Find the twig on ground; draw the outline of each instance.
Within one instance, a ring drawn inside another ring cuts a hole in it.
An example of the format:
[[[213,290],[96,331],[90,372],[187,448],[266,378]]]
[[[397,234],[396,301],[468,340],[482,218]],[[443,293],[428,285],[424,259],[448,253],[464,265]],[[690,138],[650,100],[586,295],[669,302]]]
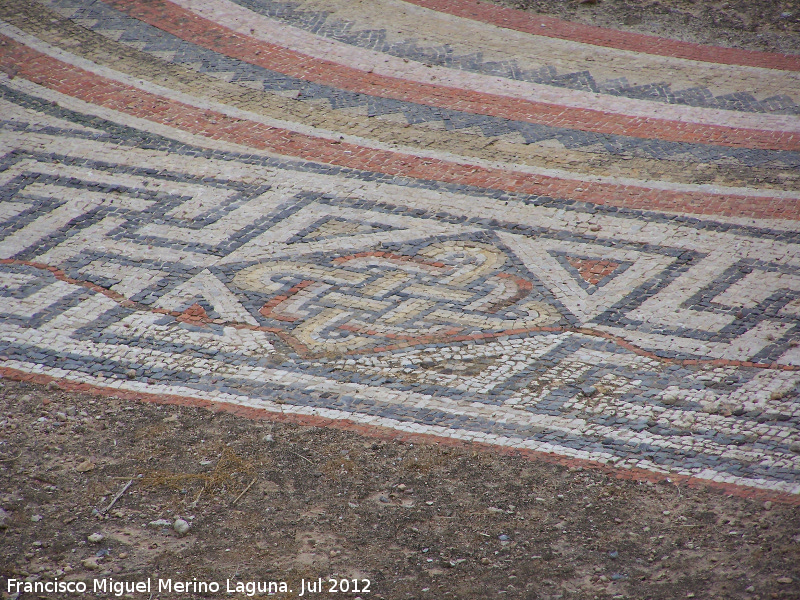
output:
[[[232,501],[231,506],[235,505],[238,501],[252,486],[256,481],[257,477],[250,482],[250,484]]]
[[[115,496],[111,501],[108,506],[101,510],[99,514],[103,514],[107,513],[129,488],[133,484],[134,480],[130,479],[123,487]]]
[[[38,481],[52,485],[56,485],[56,481],[53,480],[44,475],[36,473],[35,473],[30,476],[30,477]]]
[[[298,453],[291,450],[287,450],[291,453],[305,460],[311,464],[314,464],[312,460]]]
[[[205,491],[206,487],[205,484],[198,494],[193,502],[189,505],[191,508],[195,508],[202,494]]]

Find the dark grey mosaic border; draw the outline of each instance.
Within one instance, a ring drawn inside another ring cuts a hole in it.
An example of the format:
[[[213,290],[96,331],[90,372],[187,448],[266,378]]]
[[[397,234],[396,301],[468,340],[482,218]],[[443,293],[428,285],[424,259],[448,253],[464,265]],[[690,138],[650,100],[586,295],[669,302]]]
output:
[[[446,386],[412,386],[401,382],[393,382],[385,376],[354,373],[333,368],[328,360],[306,360],[292,354],[288,360],[277,364],[267,359],[241,356],[235,353],[222,353],[194,344],[167,342],[138,335],[124,335],[108,332],[106,328],[137,312],[130,308],[118,306],[101,315],[95,322],[75,331],[74,339],[91,340],[96,343],[117,344],[203,358],[215,356],[229,364],[242,364],[271,367],[343,381],[407,391],[414,390],[423,394],[465,397],[487,404],[500,406],[511,394],[582,348],[623,355],[631,352],[608,341],[584,336],[574,336],[538,358],[536,363],[486,394],[477,395]],[[743,369],[727,376],[723,383],[689,381],[693,368],[669,366],[662,372],[633,371],[620,365],[599,363],[582,375],[580,384],[565,384],[549,399],[528,410],[535,414],[580,416],[591,422],[606,425],[624,425],[636,431],[644,429],[664,429],[660,426],[644,425],[639,421],[618,417],[578,413],[573,409],[561,410],[564,403],[582,393],[583,388],[599,382],[604,375],[609,373],[643,381],[636,393],[627,394],[620,399],[629,402],[660,405],[660,389],[671,386],[687,389],[702,389],[706,386],[731,392],[748,381],[759,371]],[[179,373],[169,369],[151,369],[146,371],[139,365],[127,362],[118,369],[106,372],[94,361],[91,369],[81,371],[121,378],[128,369],[138,369],[137,376],[160,380],[195,378],[198,382],[202,378]],[[44,307],[43,312],[48,319],[33,323],[6,315],[5,320],[22,326],[41,325],[94,293],[79,290],[58,302],[59,306]],[[24,292],[15,292],[14,297],[25,297],[40,290],[54,279],[50,273],[22,265],[5,265],[3,269],[32,274],[42,280],[25,286]],[[779,414],[771,414],[756,410],[736,415],[744,420],[755,419],[759,422],[800,422],[800,418],[788,419]],[[743,436],[726,436],[714,433],[709,437],[719,443],[742,445]],[[679,406],[670,405],[671,409],[691,412],[701,408],[696,402],[685,402]],[[223,334],[223,327],[211,324],[201,329],[206,333]],[[451,344],[438,344],[437,347],[470,346],[481,342],[463,342]],[[514,338],[533,337],[545,334],[531,334],[510,336]],[[165,316],[158,322],[171,323],[173,319]],[[190,330],[198,328],[182,323],[183,328]],[[42,355],[55,354],[50,350],[45,350]],[[280,345],[279,338],[273,340]]]
[[[73,0],[66,0],[76,11],[70,19],[79,19],[82,26],[166,61],[203,73],[220,77],[232,83],[247,82],[250,86],[255,82],[266,91],[295,92],[298,101],[327,101],[331,109],[366,107],[369,117],[401,113],[409,124],[438,123],[450,132],[473,127],[489,138],[517,133],[529,144],[554,139],[569,149],[593,153],[656,159],[708,163],[737,161],[743,165],[782,168],[800,168],[800,153],[727,147],[638,138],[541,125],[466,112],[452,110],[351,92],[294,78],[205,49],[130,17],[96,0],[89,3],[80,2],[76,8]]]

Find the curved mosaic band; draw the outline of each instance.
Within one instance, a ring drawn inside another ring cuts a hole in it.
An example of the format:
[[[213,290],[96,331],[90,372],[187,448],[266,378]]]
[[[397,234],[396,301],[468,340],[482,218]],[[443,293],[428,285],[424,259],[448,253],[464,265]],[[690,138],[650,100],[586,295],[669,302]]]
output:
[[[762,187],[777,187],[775,175],[796,180],[794,165],[800,165],[798,153],[770,152],[647,140],[538,126],[400,102],[323,87],[257,67],[196,46],[130,18],[102,4],[94,3],[89,10],[80,9],[74,18],[106,36],[102,42],[74,27],[67,38],[63,20],[58,37],[52,34],[53,13],[30,11],[5,13],[7,17],[59,45],[83,49],[90,62],[86,68],[93,70],[92,59],[116,70],[121,66],[134,77],[156,82],[159,89],[171,86],[188,92],[190,96],[211,97],[214,101],[271,117],[280,127],[299,128],[278,116],[309,119],[308,110],[302,104],[313,106],[313,126],[299,125],[300,130],[331,138],[337,132],[357,131],[359,136],[341,136],[360,145],[375,145],[367,140],[375,137],[379,147],[398,148],[396,140],[405,145],[435,147],[438,153],[416,148],[410,152],[436,158],[453,155],[440,152],[457,146],[469,155],[457,159],[485,167],[487,157],[496,164],[498,158],[517,172],[523,164],[528,175],[555,175],[560,178],[576,179],[588,184],[615,179],[628,186],[677,189],[666,182],[641,182],[639,177],[606,178],[593,156],[600,154],[616,162],[605,167],[637,175],[643,167],[647,172],[688,182],[694,177],[714,177],[718,182],[744,177]],[[786,192],[711,186],[682,186],[681,191],[704,188],[709,191],[757,196],[785,196]],[[559,161],[573,170],[577,164],[592,171],[591,178],[546,167]],[[352,121],[352,110],[374,117],[379,126]],[[166,77],[159,60],[189,67],[189,73],[173,69]],[[145,50],[147,54],[124,49],[109,42],[109,37]],[[552,142],[563,145],[563,150],[555,152]],[[764,169],[777,167],[786,171],[775,173]],[[252,90],[263,86],[265,94],[257,94]],[[301,102],[287,103],[285,94]],[[319,102],[330,103],[331,110],[323,109]],[[321,121],[332,130],[317,126]]]
[[[364,94],[372,94],[397,100],[410,100],[421,104],[553,126],[607,133],[622,133],[634,137],[662,139],[679,142],[705,143],[725,146],[793,151],[800,150],[800,120],[786,117],[784,129],[735,128],[701,123],[682,123],[658,118],[654,112],[630,115],[548,102],[527,101],[520,98],[496,94],[486,94],[467,88],[421,82],[367,72],[326,60],[314,60],[282,47],[250,38],[198,16],[170,2],[150,2],[143,4],[135,0],[111,0],[109,4],[125,11],[134,17],[180,37],[184,36],[205,47],[220,50],[228,56],[314,82]]]
[[[465,0],[403,0],[409,3],[471,19],[475,19],[500,26],[545,36],[550,36],[638,52],[715,63],[800,71],[800,58],[793,55],[708,46],[634,33],[613,30],[564,21],[545,16],[527,14],[521,11],[500,7],[483,2],[473,2]]]
[[[292,19],[278,11],[260,11],[261,4],[252,2],[245,7],[228,0],[175,0],[175,4],[190,12],[252,39],[279,45],[309,57],[376,74],[506,96],[616,113],[758,129],[790,129],[792,121],[781,115],[796,114],[791,96],[796,93],[800,79],[794,75],[754,69],[717,69],[707,72],[696,65],[680,63],[658,70],[651,66],[648,70],[654,76],[675,78],[675,72],[688,72],[706,83],[720,79],[715,88],[734,85],[753,86],[770,85],[770,93],[783,92],[781,109],[777,96],[759,106],[756,100],[745,102],[745,94],[735,94],[736,101],[727,102],[721,98],[703,103],[693,102],[683,93],[684,102],[669,102],[670,107],[653,103],[661,97],[625,89],[619,77],[613,83],[589,84],[589,74],[555,76],[548,79],[538,69],[528,73],[516,60],[484,63],[478,58],[459,57],[447,46],[438,51],[447,57],[436,60],[436,50],[416,47],[403,51],[403,47],[411,45],[411,41],[387,43],[376,48],[370,43],[358,43],[364,32],[353,33],[354,39],[339,40],[334,31],[344,25],[333,21],[329,26],[332,30],[329,35],[308,23],[309,32],[293,25],[303,26],[309,17]],[[542,39],[533,37],[525,40],[517,40],[517,53],[540,44]],[[614,65],[630,73],[637,73],[636,65],[629,60],[623,65]],[[738,115],[730,111],[772,113],[772,116]],[[566,61],[561,56],[568,48],[553,48],[561,63]],[[568,85],[568,79],[583,79],[585,85]],[[569,49],[575,52],[596,50],[590,47]],[[530,56],[527,61],[535,61],[537,56]]]
[[[282,130],[254,121],[245,121],[237,114],[232,116],[173,101],[171,105],[165,105],[175,94],[158,95],[84,71],[7,39],[6,47],[16,69],[36,82],[62,93],[158,122],[174,124],[193,132],[213,138],[350,167],[373,169],[389,175],[407,174],[415,177],[477,186],[490,189],[504,189],[511,192],[563,195],[586,201],[637,208],[656,208],[680,211],[694,205],[699,213],[724,214],[795,219],[798,211],[797,202],[791,199],[766,198],[756,201],[745,196],[680,193],[655,189],[636,189],[629,186],[594,184],[594,190],[585,190],[581,181],[567,181],[546,177],[533,179],[525,174],[431,159],[427,160],[400,153],[322,139],[287,130]],[[129,101],[134,98],[138,100],[134,106]]]

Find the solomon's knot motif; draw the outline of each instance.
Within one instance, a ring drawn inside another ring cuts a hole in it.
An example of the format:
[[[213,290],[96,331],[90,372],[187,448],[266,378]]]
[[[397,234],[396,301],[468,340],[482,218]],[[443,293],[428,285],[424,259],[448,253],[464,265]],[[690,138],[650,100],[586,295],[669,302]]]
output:
[[[502,270],[509,258],[500,250],[490,245],[471,241],[450,241],[428,245],[414,257],[379,251],[359,253],[330,260],[327,264],[280,261],[253,265],[238,273],[232,282],[240,289],[265,295],[267,299],[260,311],[262,315],[285,323],[295,338],[313,352],[345,352],[387,349],[415,344],[445,342],[526,331],[557,322],[561,316],[535,290],[528,279]]]

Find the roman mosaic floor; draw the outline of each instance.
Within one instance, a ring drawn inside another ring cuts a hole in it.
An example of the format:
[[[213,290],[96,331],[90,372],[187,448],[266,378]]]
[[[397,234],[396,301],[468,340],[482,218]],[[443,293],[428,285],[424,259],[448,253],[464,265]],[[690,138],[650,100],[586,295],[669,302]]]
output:
[[[570,463],[617,469],[622,476],[690,478],[737,491],[799,497],[800,488],[800,57],[711,47],[568,23],[466,0],[5,0],[0,7],[0,372],[7,377],[51,381],[68,388],[226,407],[289,419],[494,446]]]

